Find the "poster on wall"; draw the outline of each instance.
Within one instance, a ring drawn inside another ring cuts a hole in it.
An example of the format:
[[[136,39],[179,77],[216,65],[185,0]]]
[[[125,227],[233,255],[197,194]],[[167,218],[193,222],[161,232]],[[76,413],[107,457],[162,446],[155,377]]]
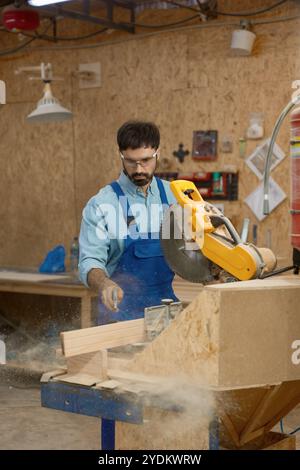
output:
[[[263,179],[266,159],[270,142],[270,138],[269,138],[255,149],[255,151],[245,160],[250,169],[255,173],[257,177],[261,180]],[[285,154],[279,146],[275,143],[273,150],[273,154],[271,159],[271,163],[270,170],[271,171],[285,158]]]
[[[248,195],[244,201],[249,207],[252,211],[258,220],[261,221],[265,219],[268,215],[263,214],[264,189],[263,182],[249,195]],[[270,213],[282,202],[287,198],[286,194],[276,182],[270,176],[269,183],[269,201]]]
[[[217,151],[218,131],[214,130],[199,130],[193,132],[193,143],[192,158],[196,160],[207,161],[216,160],[217,156]]]

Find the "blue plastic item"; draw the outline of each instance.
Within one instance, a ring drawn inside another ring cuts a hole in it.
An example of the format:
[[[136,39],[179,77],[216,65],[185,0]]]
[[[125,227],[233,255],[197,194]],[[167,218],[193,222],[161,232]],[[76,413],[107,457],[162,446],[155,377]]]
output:
[[[66,271],[65,264],[65,260],[66,252],[64,246],[60,245],[58,245],[52,250],[48,252],[44,260],[40,266],[39,268],[39,272],[44,273],[55,273],[64,272]]]

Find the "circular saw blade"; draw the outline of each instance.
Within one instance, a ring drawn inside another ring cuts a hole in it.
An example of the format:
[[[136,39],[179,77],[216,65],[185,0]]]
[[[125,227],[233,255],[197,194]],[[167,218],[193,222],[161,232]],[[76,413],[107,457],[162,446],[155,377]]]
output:
[[[213,280],[212,270],[213,264],[202,253],[198,246],[194,241],[186,239],[184,235],[183,225],[183,209],[178,205],[173,205],[164,214],[164,216],[160,231],[160,241],[165,259],[172,270],[181,277],[191,282],[200,283],[206,283]]]

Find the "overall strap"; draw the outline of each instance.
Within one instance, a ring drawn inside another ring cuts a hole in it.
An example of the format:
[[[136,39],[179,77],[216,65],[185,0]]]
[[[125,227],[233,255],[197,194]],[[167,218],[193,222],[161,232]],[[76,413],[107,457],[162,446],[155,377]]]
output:
[[[160,178],[155,177],[159,190],[160,194],[161,201],[163,205],[169,205],[168,200],[167,198],[165,189],[163,183]]]
[[[121,205],[125,221],[128,227],[130,223],[134,218],[131,211],[127,196],[126,196],[121,187],[117,181],[113,182],[109,184],[117,196],[118,200]]]

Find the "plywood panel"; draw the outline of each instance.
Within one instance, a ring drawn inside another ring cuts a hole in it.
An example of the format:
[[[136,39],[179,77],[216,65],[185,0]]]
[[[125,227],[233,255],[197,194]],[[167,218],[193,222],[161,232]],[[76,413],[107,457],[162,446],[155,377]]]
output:
[[[70,123],[52,124],[45,126],[32,127],[25,123],[25,117],[32,109],[32,105],[28,104],[7,105],[2,109],[0,114],[1,142],[1,152],[0,217],[1,221],[0,240],[1,247],[0,254],[0,265],[37,265],[41,263],[47,252],[57,244],[64,244],[69,247],[70,236],[75,230],[75,205],[74,180],[72,154],[72,129]]]
[[[124,121],[133,118],[154,120],[160,127],[162,135],[162,156],[171,159],[171,169],[189,171],[208,171],[221,170],[233,165],[240,173],[240,201],[225,203],[225,212],[241,229],[243,217],[250,217],[252,224],[258,224],[258,244],[264,246],[268,231],[272,231],[272,248],[284,263],[290,257],[288,199],[260,224],[242,200],[260,183],[251,173],[238,153],[238,141],[247,128],[250,113],[259,111],[264,113],[267,134],[269,134],[278,114],[289,98],[291,81],[299,78],[300,64],[298,57],[300,20],[256,25],[257,41],[253,56],[244,58],[233,57],[229,45],[233,25],[185,30],[142,38],[116,33],[92,38],[90,42],[99,43],[99,47],[88,49],[52,50],[48,43],[36,42],[31,46],[46,45],[49,50],[23,51],[20,55],[0,59],[0,75],[7,83],[9,104],[0,110],[0,151],[2,164],[0,176],[1,218],[0,241],[0,264],[37,264],[52,245],[63,242],[69,248],[70,241],[79,229],[81,212],[87,200],[103,186],[118,176],[120,165],[116,149],[116,130]],[[55,95],[74,112],[74,122],[57,125],[28,127],[23,118],[34,107],[41,94],[41,84],[16,77],[14,71],[18,66],[38,64],[43,61],[52,63],[56,75],[64,77],[64,82],[54,82]],[[220,139],[229,133],[232,137],[234,150],[232,154],[220,154],[216,163],[194,162],[188,157],[181,166],[171,155],[181,141],[191,151],[193,130],[218,128]],[[102,88],[80,90],[74,74],[79,63],[101,62]],[[141,22],[171,22],[190,15],[188,11],[147,11],[138,17]],[[287,158],[273,173],[274,178],[289,196],[289,162]],[[261,5],[261,1],[240,0],[229,6],[227,1],[219,1],[219,9],[240,11],[251,10]],[[272,12],[266,13],[261,18],[300,13],[300,5],[289,1]],[[278,138],[278,142],[288,154],[288,126],[286,122]],[[1,34],[2,48],[19,42],[16,36]],[[75,30],[61,22],[60,33],[71,35]],[[122,37],[126,42],[107,45],[104,41]],[[257,142],[248,142],[247,155],[254,150]],[[86,25],[80,24],[80,35],[88,32]],[[225,17],[217,19],[230,23],[233,19]]]
[[[153,375],[170,377],[184,375],[188,379],[211,386],[235,388],[277,383],[284,381],[300,380],[300,366],[292,363],[292,343],[300,337],[299,305],[300,297],[299,287],[300,283],[299,275],[289,281],[285,279],[241,282],[204,287],[193,301],[166,330],[140,353],[129,368]],[[256,288],[260,282],[261,288]]]

